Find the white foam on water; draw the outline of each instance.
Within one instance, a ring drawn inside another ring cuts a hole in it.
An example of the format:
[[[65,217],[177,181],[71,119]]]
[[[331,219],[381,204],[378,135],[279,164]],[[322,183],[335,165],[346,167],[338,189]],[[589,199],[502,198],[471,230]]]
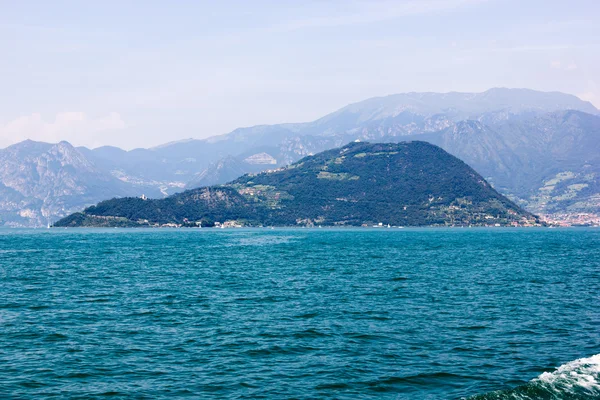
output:
[[[561,400],[566,399],[575,400],[600,399],[600,354],[587,358],[583,358],[572,361],[562,365],[552,372],[545,372],[525,385],[510,390],[498,391],[470,397],[470,399],[491,400],[523,400],[552,399]]]
[[[576,394],[583,394],[588,391],[590,395],[595,395],[600,396],[600,353],[591,357],[578,359],[562,365],[555,372],[545,372],[530,383],[539,383],[547,389],[551,389],[565,393]]]

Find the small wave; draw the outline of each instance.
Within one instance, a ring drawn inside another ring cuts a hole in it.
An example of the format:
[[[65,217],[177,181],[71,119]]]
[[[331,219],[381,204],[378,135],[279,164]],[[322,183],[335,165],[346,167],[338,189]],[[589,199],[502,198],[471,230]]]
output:
[[[54,333],[50,334],[45,337],[45,341],[50,342],[54,342],[67,340],[68,338],[66,335],[58,333]]]
[[[257,236],[253,237],[248,237],[240,238],[238,242],[233,245],[250,246],[267,246],[281,244],[286,244],[298,240],[298,237],[292,236]]]
[[[552,372],[545,372],[525,385],[510,390],[493,392],[475,396],[468,398],[471,400],[502,400],[506,399],[523,400],[543,399],[580,400],[596,399],[600,398],[600,353],[591,357],[578,359],[565,364],[561,366]]]
[[[0,249],[0,254],[4,254],[21,253],[36,253],[43,252],[43,250],[39,249]]]
[[[474,325],[472,326],[460,326],[455,328],[456,330],[465,331],[484,330],[489,328],[487,326],[479,325]]]

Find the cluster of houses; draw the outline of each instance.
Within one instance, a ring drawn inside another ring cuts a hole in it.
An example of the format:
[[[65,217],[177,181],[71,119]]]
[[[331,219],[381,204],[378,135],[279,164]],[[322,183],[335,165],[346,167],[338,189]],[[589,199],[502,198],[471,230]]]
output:
[[[565,227],[578,226],[587,226],[600,227],[600,215],[592,213],[560,213],[558,214],[554,214],[542,216],[543,220],[550,225]]]

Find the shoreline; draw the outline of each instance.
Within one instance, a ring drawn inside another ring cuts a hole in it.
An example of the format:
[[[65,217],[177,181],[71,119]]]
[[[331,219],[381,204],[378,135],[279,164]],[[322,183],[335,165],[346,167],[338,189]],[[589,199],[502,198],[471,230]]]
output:
[[[179,227],[160,227],[141,226],[137,227],[53,227],[49,228],[43,227],[0,227],[0,230],[7,231],[24,231],[28,230],[35,231],[87,230],[163,230],[170,231],[200,231],[204,230],[215,231],[265,230],[304,230],[317,231],[321,230],[358,231],[388,231],[419,230],[499,230],[508,231],[525,229],[530,230],[542,230],[555,229],[559,230],[580,229],[598,229],[600,226],[506,226],[494,227],[496,226],[428,226],[380,227],[339,226],[306,227],[284,226],[278,226],[258,227],[248,226],[232,228],[221,228],[213,227],[209,228]]]

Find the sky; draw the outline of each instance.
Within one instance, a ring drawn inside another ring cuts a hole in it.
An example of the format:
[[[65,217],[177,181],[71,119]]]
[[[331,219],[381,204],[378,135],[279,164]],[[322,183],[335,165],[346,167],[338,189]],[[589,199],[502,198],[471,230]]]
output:
[[[55,1],[0,0],[0,148],[27,139],[51,142],[65,141],[93,148],[109,144],[123,148],[149,147],[187,138],[204,138],[251,125],[311,121],[346,105],[372,97],[404,92],[478,92],[494,87],[512,87],[571,93],[600,107],[600,0],[422,0],[220,1]]]

